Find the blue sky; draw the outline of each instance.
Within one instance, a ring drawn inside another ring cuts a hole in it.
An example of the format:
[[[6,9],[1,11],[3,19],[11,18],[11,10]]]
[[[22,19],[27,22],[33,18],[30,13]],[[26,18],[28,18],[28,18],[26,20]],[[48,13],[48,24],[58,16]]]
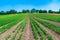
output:
[[[0,0],[0,11],[3,11],[1,10],[6,11],[12,9],[16,9],[14,10],[20,11],[24,9],[30,9],[31,11],[32,8],[39,9],[43,9],[50,10],[48,9],[55,10],[56,11],[60,9],[60,0]]]

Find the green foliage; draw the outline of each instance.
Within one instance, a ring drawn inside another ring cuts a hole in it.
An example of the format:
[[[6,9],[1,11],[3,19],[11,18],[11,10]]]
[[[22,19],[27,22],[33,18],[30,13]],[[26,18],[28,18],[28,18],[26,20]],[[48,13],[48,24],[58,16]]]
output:
[[[8,35],[5,39],[6,40],[8,40],[11,36],[12,35]]]
[[[35,16],[41,18],[54,21],[60,22],[60,14],[34,14]]]
[[[35,36],[35,40],[38,40],[38,37],[36,29],[32,23],[32,20],[31,23],[31,27],[33,32],[34,38]]]
[[[41,37],[41,40],[46,40],[47,36],[49,40],[51,39],[52,40],[53,40],[52,34],[51,36],[43,27],[39,26],[40,25],[36,22],[34,21],[38,19],[32,20],[32,19],[33,19],[35,18],[30,19],[34,22],[33,23],[38,33]],[[45,36],[46,36],[46,37],[45,38]]]
[[[54,31],[59,34],[60,34],[60,27],[56,26],[55,25],[42,20],[36,19],[35,17],[36,20],[46,26]]]
[[[17,35],[17,33],[15,33],[12,39],[12,40],[16,40],[15,39]]]
[[[41,37],[41,40],[46,40],[46,39],[42,31],[39,27],[37,23],[33,20],[32,19],[32,23],[33,23],[35,28],[37,32]]]
[[[11,10],[6,12],[8,14],[13,14],[18,12],[15,10]]]
[[[19,31],[20,31],[20,36],[18,40],[22,40],[23,32],[27,23],[26,18],[22,23],[17,26],[17,27],[14,31],[15,33],[12,39],[13,40],[15,40]]]
[[[19,22],[23,19],[23,16],[24,16],[23,14],[19,15],[16,14],[14,15],[13,14],[9,16],[12,16],[11,18],[8,16],[8,17],[4,18],[4,16],[7,16],[7,15],[5,15],[0,17],[1,19],[0,21],[2,21],[2,22],[0,22],[1,25],[4,25],[0,28],[0,34],[4,33],[6,31]],[[6,26],[4,24],[8,23]],[[7,20],[9,18],[10,20]],[[10,23],[8,23],[9,21]],[[12,16],[13,15],[13,16]],[[4,18],[4,19],[3,18]]]
[[[22,33],[21,31],[20,36],[18,40],[22,40],[23,32]]]

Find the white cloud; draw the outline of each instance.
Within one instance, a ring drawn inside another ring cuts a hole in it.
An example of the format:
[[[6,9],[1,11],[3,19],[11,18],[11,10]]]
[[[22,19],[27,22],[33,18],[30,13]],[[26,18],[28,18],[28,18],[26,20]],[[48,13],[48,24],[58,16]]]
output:
[[[57,3],[56,0],[53,0],[53,2],[45,6],[41,7],[41,9],[42,9],[51,10],[49,9],[56,11],[58,11],[60,8],[60,3]]]
[[[60,9],[60,5],[57,3],[52,3],[48,5],[47,8],[53,10],[59,10]]]

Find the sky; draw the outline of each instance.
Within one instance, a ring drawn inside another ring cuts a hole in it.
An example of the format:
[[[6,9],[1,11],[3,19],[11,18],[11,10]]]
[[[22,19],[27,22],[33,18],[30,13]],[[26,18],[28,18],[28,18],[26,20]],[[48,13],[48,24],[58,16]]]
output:
[[[49,9],[56,11],[58,11],[60,8],[60,0],[0,0],[0,11],[7,11],[11,9],[16,9],[14,10],[20,11],[24,9],[28,9],[31,10],[32,8],[39,9],[45,10],[43,9],[47,10],[51,10]]]

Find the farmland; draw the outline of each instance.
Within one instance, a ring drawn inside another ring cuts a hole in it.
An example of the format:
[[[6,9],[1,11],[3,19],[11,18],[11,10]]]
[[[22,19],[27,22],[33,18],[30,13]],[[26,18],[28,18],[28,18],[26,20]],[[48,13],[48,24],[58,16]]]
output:
[[[0,40],[60,40],[60,14],[46,14],[40,13],[41,14],[36,13],[38,14],[32,14],[34,13],[30,14],[32,13],[28,14],[27,13],[25,14],[21,13],[23,14],[12,14],[4,15],[0,15]]]

